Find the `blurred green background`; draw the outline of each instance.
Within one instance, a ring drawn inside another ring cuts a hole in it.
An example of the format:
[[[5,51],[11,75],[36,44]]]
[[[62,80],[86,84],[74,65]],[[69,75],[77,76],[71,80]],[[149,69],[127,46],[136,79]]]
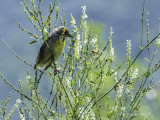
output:
[[[143,0],[64,0],[59,0],[60,8],[64,8],[65,13],[66,17],[66,25],[71,31],[71,24],[70,13],[72,13],[78,25],[82,11],[81,6],[87,6],[87,10],[88,20],[93,19],[94,23],[96,23],[95,31],[98,32],[99,38],[99,45],[103,45],[104,42],[108,40],[109,34],[109,27],[113,27],[114,36],[113,37],[113,46],[115,50],[116,58],[120,60],[125,57],[126,53],[126,40],[128,39],[132,40],[132,58],[134,58],[138,52],[140,44],[141,36],[141,25],[142,12]],[[19,29],[18,25],[14,19],[15,16],[24,28],[30,29],[30,23],[24,13],[23,9],[23,5],[21,4],[21,0],[9,0],[11,1],[4,0],[0,0],[0,38],[4,39],[18,55],[30,63],[34,65],[37,54],[39,48],[39,44],[27,45],[32,40],[27,34]],[[34,70],[16,58],[2,41],[0,41],[0,71],[14,86],[18,87],[18,80],[25,82],[26,75],[26,69],[29,69],[34,76]],[[143,105],[140,111],[143,111],[141,116],[149,117],[149,119],[156,120],[160,117],[159,113],[160,109],[160,98],[159,87],[153,90],[144,98]],[[160,0],[156,0],[152,1],[146,0],[145,9],[149,11],[149,19],[150,35],[150,39],[157,35],[159,31],[160,4]],[[4,100],[12,89],[1,80],[0,81],[0,102]],[[44,8],[44,13],[48,12],[48,5],[51,0],[45,0],[42,5],[43,10]],[[139,57],[141,57],[137,64],[137,66],[141,65],[143,70],[145,63],[145,61],[142,65],[141,61],[142,59],[144,62],[144,57],[147,57],[145,52]],[[19,97],[17,93],[13,92],[12,101],[9,103],[11,107],[15,104],[15,100]],[[144,19],[144,41],[146,37],[146,19]],[[156,74],[156,82],[160,78],[158,74]],[[145,12],[144,18],[146,18],[146,10]],[[7,109],[10,110],[10,108]]]

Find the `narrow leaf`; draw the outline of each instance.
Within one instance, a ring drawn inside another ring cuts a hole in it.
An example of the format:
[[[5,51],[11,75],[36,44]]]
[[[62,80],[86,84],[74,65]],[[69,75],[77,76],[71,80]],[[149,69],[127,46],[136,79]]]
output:
[[[30,45],[38,41],[33,41],[29,43],[26,45]]]

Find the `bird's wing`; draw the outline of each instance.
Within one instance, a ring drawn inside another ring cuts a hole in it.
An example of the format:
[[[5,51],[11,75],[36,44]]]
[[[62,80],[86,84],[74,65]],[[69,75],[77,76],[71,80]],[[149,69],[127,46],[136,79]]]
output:
[[[44,57],[44,53],[47,46],[46,43],[47,43],[51,40],[55,40],[59,39],[59,36],[55,33],[51,33],[53,34],[49,35],[46,41],[47,42],[44,42],[41,46],[39,51],[38,54],[36,61],[36,63],[34,67],[35,68],[36,68]]]
[[[38,54],[36,61],[36,63],[34,67],[35,68],[36,68],[43,58],[44,57],[44,53],[46,45],[45,41],[41,46],[39,51]]]

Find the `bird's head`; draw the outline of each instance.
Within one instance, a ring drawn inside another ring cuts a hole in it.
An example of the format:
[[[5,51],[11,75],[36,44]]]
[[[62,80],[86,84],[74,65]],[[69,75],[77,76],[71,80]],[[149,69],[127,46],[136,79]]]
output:
[[[54,32],[59,35],[65,38],[66,37],[72,37],[70,38],[74,37],[72,36],[67,28],[63,26],[61,26],[59,27],[54,29]]]

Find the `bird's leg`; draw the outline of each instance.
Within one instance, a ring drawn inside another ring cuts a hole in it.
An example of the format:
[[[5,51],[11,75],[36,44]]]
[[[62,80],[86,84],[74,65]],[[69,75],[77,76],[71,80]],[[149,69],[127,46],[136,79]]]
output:
[[[46,71],[50,66],[51,68],[52,62],[52,56],[50,57],[46,60],[46,63],[50,63],[46,66],[45,65],[44,71]]]
[[[54,57],[52,55],[51,60],[51,64],[53,61],[53,66],[51,66],[54,70],[54,75],[59,74],[59,70],[57,68]]]
[[[53,61],[54,67],[53,65],[54,69],[54,75],[59,74],[59,70],[57,68],[55,61]]]
[[[52,62],[51,62],[45,67],[44,71],[46,71],[52,64]]]
[[[52,62],[50,62],[49,65],[46,66],[42,72],[41,70],[41,74],[40,74],[38,79],[37,77],[37,71],[38,67],[37,69],[37,62],[35,65],[35,69],[36,67],[35,71],[36,69],[35,76],[35,88],[38,89],[38,85],[43,74],[47,69],[51,66]],[[49,59],[46,61],[47,62]]]

